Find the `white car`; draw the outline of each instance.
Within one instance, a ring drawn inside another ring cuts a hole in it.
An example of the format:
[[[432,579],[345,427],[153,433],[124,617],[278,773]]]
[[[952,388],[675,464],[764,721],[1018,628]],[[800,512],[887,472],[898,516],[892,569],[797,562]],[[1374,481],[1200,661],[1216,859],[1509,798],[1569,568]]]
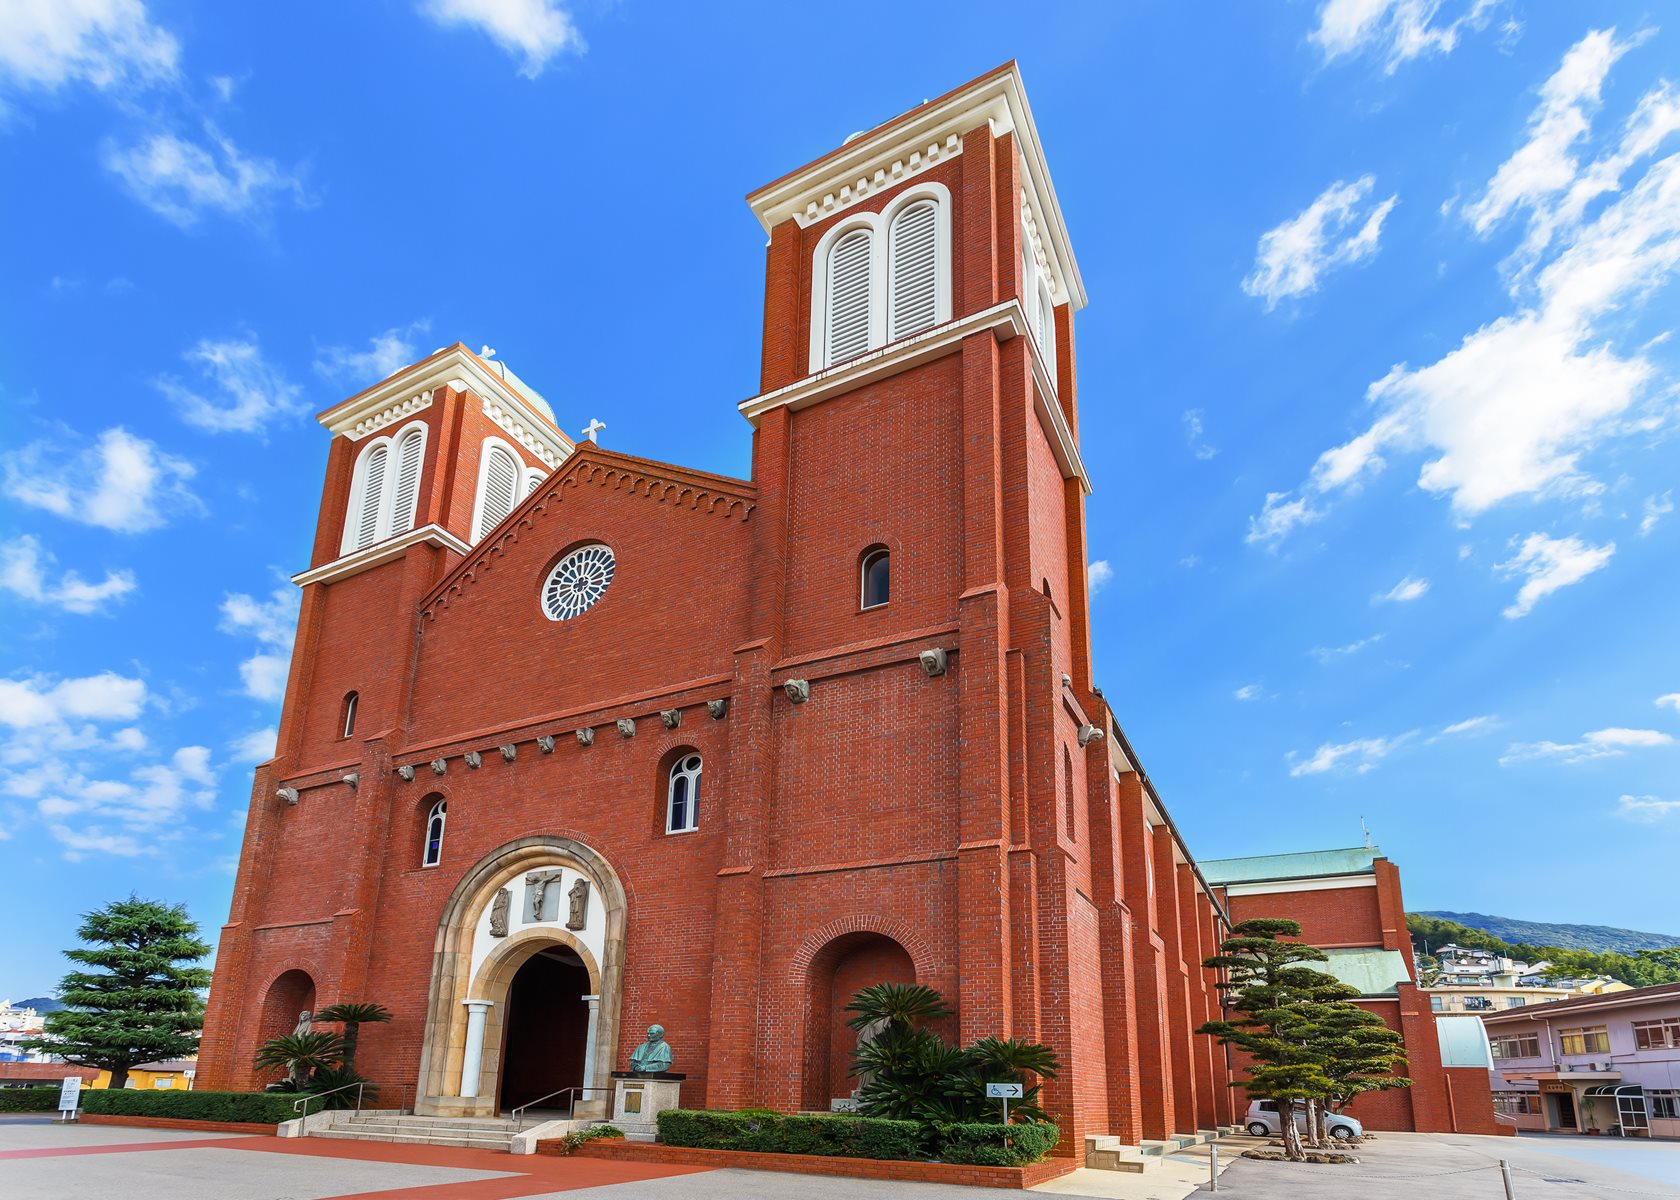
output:
[[[1251,1101],[1245,1120],[1247,1132],[1256,1137],[1274,1136],[1281,1133],[1281,1123],[1277,1103],[1269,1100]],[[1357,1119],[1343,1113],[1327,1113],[1326,1118],[1326,1129],[1332,1137],[1343,1140],[1363,1135],[1363,1127]],[[1306,1109],[1304,1104],[1297,1104],[1295,1111],[1296,1124],[1301,1131],[1306,1131]]]

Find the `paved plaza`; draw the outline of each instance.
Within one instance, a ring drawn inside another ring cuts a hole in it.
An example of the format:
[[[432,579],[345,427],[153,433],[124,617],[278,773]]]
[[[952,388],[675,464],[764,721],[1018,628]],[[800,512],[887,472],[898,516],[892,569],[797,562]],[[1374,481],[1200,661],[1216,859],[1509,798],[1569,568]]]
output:
[[[1002,1190],[505,1154],[475,1150],[94,1125],[64,1126],[45,1116],[0,1117],[0,1196],[7,1200],[59,1200],[66,1196],[119,1200],[517,1200],[581,1196],[617,1200],[751,1200],[797,1196],[802,1200],[937,1200],[1027,1194]],[[1361,1148],[1357,1167],[1320,1167],[1241,1160],[1237,1155],[1258,1140],[1243,1136],[1223,1140],[1219,1195],[1245,1200],[1504,1200],[1497,1160],[1511,1160],[1518,1200],[1628,1200],[1641,1197],[1680,1197],[1680,1143],[1544,1137],[1503,1138],[1387,1133]],[[1207,1192],[1208,1149],[1197,1146],[1144,1176],[1082,1170],[1034,1190],[1040,1194],[1109,1197],[1115,1200],[1178,1200]]]

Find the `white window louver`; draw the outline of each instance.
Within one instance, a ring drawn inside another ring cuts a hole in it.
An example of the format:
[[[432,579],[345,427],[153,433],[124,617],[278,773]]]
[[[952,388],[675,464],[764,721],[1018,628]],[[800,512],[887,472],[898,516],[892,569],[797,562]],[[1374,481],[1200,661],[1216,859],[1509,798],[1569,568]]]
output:
[[[1047,285],[1041,279],[1038,290],[1037,319],[1037,335],[1040,351],[1053,377],[1055,371],[1056,351],[1053,302]]]
[[[372,451],[366,464],[356,547],[358,549],[371,545],[378,537],[388,453],[387,446],[378,446]]]
[[[889,296],[888,341],[894,341],[932,327],[937,319],[936,206],[932,201],[922,201],[909,206],[893,220],[889,235]]]
[[[404,436],[397,449],[397,462],[391,530],[392,536],[407,532],[413,527],[420,479],[424,438],[422,431],[416,429]]]
[[[498,446],[490,448],[487,453],[484,485],[478,529],[480,538],[501,523],[511,512],[514,506],[518,487],[519,469],[510,453]]]
[[[538,489],[543,481],[544,475],[534,471],[527,477],[524,495],[528,496]]]
[[[829,261],[826,324],[826,362],[830,366],[868,350],[870,341],[870,322],[872,239],[868,230],[856,230],[841,237],[832,248]]]

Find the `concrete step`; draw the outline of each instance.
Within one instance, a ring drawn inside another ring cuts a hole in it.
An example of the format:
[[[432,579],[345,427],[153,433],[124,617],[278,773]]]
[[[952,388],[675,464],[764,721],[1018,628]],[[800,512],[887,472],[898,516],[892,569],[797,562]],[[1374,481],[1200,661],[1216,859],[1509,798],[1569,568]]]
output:
[[[431,1129],[515,1131],[518,1125],[509,1118],[460,1118],[417,1116],[390,1114],[368,1114],[356,1115],[345,1114],[335,1125],[371,1125],[392,1126],[413,1129]]]
[[[1089,1148],[1085,1156],[1085,1164],[1087,1168],[1130,1173],[1141,1173],[1159,1166],[1163,1160],[1159,1154],[1146,1153],[1141,1147],[1120,1145],[1109,1147]]]
[[[414,1132],[398,1133],[339,1127],[314,1132],[309,1136],[339,1140],[373,1141],[397,1144],[438,1146],[492,1150],[506,1152],[511,1144],[511,1135],[482,1134],[476,1135],[465,1132],[455,1135],[442,1132],[430,1133]]]

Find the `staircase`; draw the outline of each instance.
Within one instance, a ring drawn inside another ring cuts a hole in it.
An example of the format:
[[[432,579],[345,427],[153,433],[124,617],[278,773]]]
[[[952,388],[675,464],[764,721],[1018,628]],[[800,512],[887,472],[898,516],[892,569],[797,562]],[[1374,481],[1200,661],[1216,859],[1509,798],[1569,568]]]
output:
[[[1184,1148],[1216,1140],[1222,1133],[1218,1130],[1200,1130],[1193,1134],[1178,1134],[1166,1140],[1147,1140],[1137,1145],[1124,1144],[1118,1137],[1103,1135],[1087,1135],[1085,1139],[1085,1164],[1088,1168],[1139,1173],[1160,1165],[1164,1158]]]
[[[499,1118],[428,1117],[375,1112],[358,1114],[340,1113],[329,1127],[311,1130],[308,1136],[337,1139],[454,1147],[509,1152],[514,1135],[519,1131],[519,1126],[511,1120]]]

